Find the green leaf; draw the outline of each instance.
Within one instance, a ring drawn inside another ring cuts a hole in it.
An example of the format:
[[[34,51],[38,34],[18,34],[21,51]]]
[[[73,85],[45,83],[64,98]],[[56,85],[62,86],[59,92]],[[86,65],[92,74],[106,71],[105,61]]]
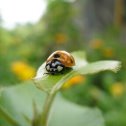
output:
[[[54,107],[51,114],[50,123],[49,121],[50,126],[104,126],[104,118],[103,120],[102,115],[100,111],[96,108],[92,109],[87,107],[80,106],[76,104],[74,104],[64,99],[60,96],[58,96],[54,104]]]
[[[0,106],[2,106],[4,110],[5,110],[12,116],[10,117],[14,119],[22,126],[30,126],[30,125],[28,121],[28,119],[31,120],[32,120],[33,116],[34,106],[33,106],[35,101],[36,105],[37,103],[37,107],[40,112],[42,108],[43,107],[41,107],[43,103],[45,95],[39,90],[34,87],[34,85],[27,84],[23,84],[18,86],[7,88],[5,88],[1,95],[0,100]],[[0,112],[0,118],[3,118],[1,114]],[[7,121],[7,120],[5,117],[4,119]],[[26,119],[27,116],[27,120]]]
[[[85,74],[83,75],[88,74],[92,74],[107,70],[112,70],[110,71],[116,72],[120,69],[121,65],[122,64],[118,61],[110,60],[108,61],[99,61],[92,63],[90,63],[83,67],[83,69],[80,69],[78,70],[80,74]]]
[[[13,119],[13,118],[0,104],[0,115],[2,118],[6,118],[6,119],[10,124],[15,125],[19,125],[15,119]]]
[[[18,122],[20,126],[31,126],[34,115],[33,116],[34,106],[33,102],[34,103],[36,104],[36,107],[39,113],[41,112],[45,98],[45,94],[43,93],[34,86],[35,85],[29,84],[22,84],[24,85],[19,85],[14,87],[8,88],[4,90],[0,98],[0,105],[9,113],[11,117]],[[102,117],[101,112],[96,108],[89,108],[77,105],[68,101],[61,96],[62,95],[57,95],[57,96],[52,107],[51,118],[50,116],[49,122],[49,126],[104,126],[104,121]],[[8,120],[5,119],[7,118],[3,118],[0,112],[0,125],[5,126]],[[11,122],[9,126],[17,126],[15,125],[11,125]]]
[[[43,74],[47,72],[45,69],[45,63],[42,64],[38,70],[37,73],[36,77],[33,79],[37,87],[47,92],[51,92],[49,91],[53,88],[55,90],[59,90],[65,82],[72,78],[73,77],[80,74],[83,75],[97,73],[101,71],[108,70],[110,70],[115,72],[119,69],[120,65],[121,67],[120,62],[116,61],[100,61],[93,63],[88,63],[85,58],[85,55],[83,51],[76,51],[78,52],[73,52],[72,54],[75,59],[76,64],[72,69],[72,70],[65,73],[66,74],[56,75],[51,75]]]

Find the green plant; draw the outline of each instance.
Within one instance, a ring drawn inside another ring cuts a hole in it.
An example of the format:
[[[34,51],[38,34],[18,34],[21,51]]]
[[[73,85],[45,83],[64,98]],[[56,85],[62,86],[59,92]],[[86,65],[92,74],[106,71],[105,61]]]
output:
[[[68,71],[65,73],[61,75],[45,75],[45,63],[42,64],[38,70],[36,77],[33,79],[35,83],[36,87],[38,87],[40,90],[37,90],[33,84],[29,84],[8,88],[10,89],[5,89],[2,92],[0,99],[0,115],[1,119],[0,120],[0,124],[3,126],[11,126],[9,125],[17,126],[15,125],[24,126],[60,126],[75,126],[80,125],[80,126],[84,125],[89,126],[104,126],[104,120],[102,116],[100,111],[96,108],[93,109],[80,106],[72,103],[62,98],[61,94],[57,95],[57,96],[55,100],[54,99],[56,95],[60,90],[65,82],[77,75],[82,75],[98,73],[98,72],[106,70],[111,70],[115,72],[119,69],[120,65],[120,62],[116,61],[100,61],[93,63],[89,63],[86,61],[84,52],[79,51],[77,52],[73,52],[72,54],[74,57],[76,62],[76,66],[70,71]],[[51,118],[50,116],[50,112],[51,108],[53,108],[53,112]],[[46,92],[46,96],[45,93],[41,92],[42,91]],[[46,100],[44,104],[44,102],[45,98]],[[42,105],[42,110],[41,108]]]

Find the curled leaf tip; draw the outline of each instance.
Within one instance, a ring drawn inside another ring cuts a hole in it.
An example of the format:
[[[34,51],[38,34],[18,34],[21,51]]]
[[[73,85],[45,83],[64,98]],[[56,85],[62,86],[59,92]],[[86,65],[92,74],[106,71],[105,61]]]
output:
[[[117,72],[120,70],[121,66],[121,62],[117,61],[116,61],[114,62],[113,63],[113,64],[111,68],[112,71],[116,73]]]

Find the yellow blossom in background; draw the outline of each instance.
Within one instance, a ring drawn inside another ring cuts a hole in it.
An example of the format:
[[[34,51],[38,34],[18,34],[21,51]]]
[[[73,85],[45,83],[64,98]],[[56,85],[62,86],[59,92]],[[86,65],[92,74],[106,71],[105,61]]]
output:
[[[85,81],[86,78],[84,76],[80,75],[76,76],[67,81],[63,86],[63,89],[66,89],[74,85],[79,84]]]
[[[20,61],[16,61],[18,62],[13,62],[11,65],[11,69],[14,74],[18,76],[17,77],[21,80],[28,80],[34,77],[35,75],[35,69],[27,64],[27,63]]]
[[[90,44],[90,47],[94,49],[98,49],[102,47],[104,42],[102,41],[104,40],[98,39],[93,39]]]
[[[121,96],[124,92],[124,85],[122,83],[118,82],[114,84],[113,84],[110,89],[112,95],[115,96]]]
[[[113,49],[109,47],[110,48],[105,48],[103,51],[103,55],[108,58],[110,58],[114,56],[114,50]]]
[[[57,44],[62,44],[66,42],[67,40],[67,36],[63,33],[57,33],[55,36],[55,40]]]

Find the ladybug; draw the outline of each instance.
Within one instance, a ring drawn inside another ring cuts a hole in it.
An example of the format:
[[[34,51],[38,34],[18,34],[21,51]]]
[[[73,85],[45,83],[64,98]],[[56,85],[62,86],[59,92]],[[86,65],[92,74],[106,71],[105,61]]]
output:
[[[59,51],[56,51],[49,56],[46,61],[45,69],[46,69],[48,73],[46,74],[52,74],[52,75],[56,74],[63,73],[64,70],[72,68],[72,66],[76,65],[75,64],[75,61],[73,56],[69,53],[65,51],[61,50],[57,50]]]

